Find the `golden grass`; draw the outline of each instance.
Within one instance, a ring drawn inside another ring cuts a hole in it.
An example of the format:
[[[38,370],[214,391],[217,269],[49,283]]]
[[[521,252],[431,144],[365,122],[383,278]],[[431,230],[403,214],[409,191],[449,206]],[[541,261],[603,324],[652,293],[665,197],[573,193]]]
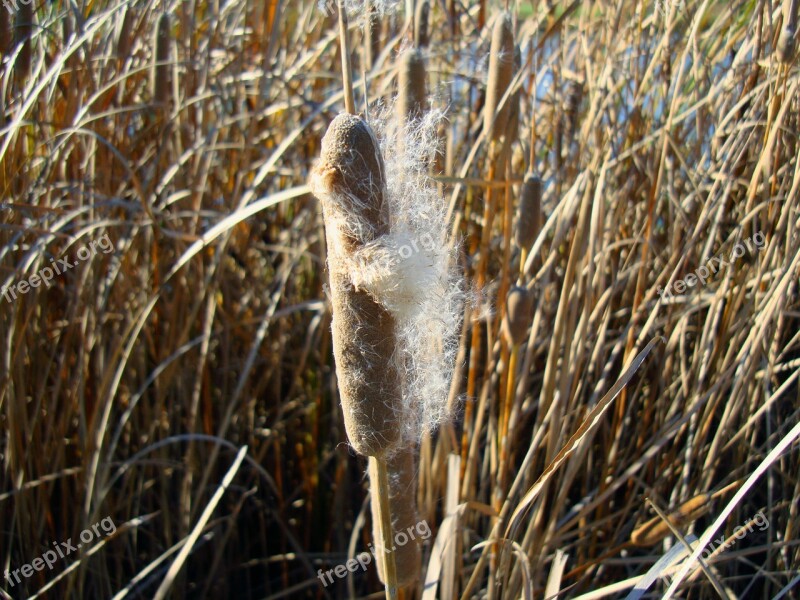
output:
[[[693,498],[737,486],[709,501],[708,513],[679,524],[682,535],[701,535],[716,519],[725,538],[760,509],[770,522],[709,561],[708,575],[693,562],[682,584],[682,597],[714,598],[714,584],[744,597],[797,597],[800,554],[798,426],[799,123],[800,79],[796,57],[782,64],[776,55],[782,9],[776,1],[686,2],[686,11],[664,18],[645,0],[539,3],[515,28],[522,66],[503,95],[520,91],[520,130],[537,125],[532,149],[525,134],[509,148],[507,167],[489,175],[489,140],[484,121],[491,32],[498,6],[483,2],[431,2],[426,57],[432,106],[447,109],[440,174],[467,278],[478,288],[467,313],[450,395],[465,417],[422,442],[417,483],[419,517],[430,523],[435,536],[422,546],[423,577],[436,578],[415,596],[515,598],[563,589],[562,597],[614,597],[611,587],[642,577],[678,538],[662,529],[648,548],[631,545],[634,531],[654,517],[645,497],[671,516]],[[1,571],[17,569],[108,515],[118,530],[13,586],[0,577],[6,597],[154,597],[329,598],[375,594],[381,589],[374,568],[323,587],[316,574],[344,563],[370,541],[364,462],[348,450],[334,374],[322,214],[305,184],[327,125],[343,106],[336,19],[308,0],[265,6],[250,3],[86,4],[65,41],[62,29],[67,3],[36,3],[28,50],[0,37],[3,127],[0,137],[0,292],[108,234],[115,251],[99,254],[9,302],[0,295],[0,473]],[[400,15],[381,16],[380,52],[368,63],[359,19],[351,19],[355,107],[374,103],[397,90],[395,58],[412,36]],[[172,17],[171,110],[160,119],[152,110],[153,33],[163,8]],[[543,180],[543,224],[525,253],[511,244],[519,187],[529,169]],[[535,299],[526,338],[512,347],[501,334],[505,297],[517,276]],[[728,262],[681,292],[661,296],[719,255]],[[655,598],[668,593],[663,580],[650,587]],[[763,248],[743,243],[761,232]],[[25,34],[19,11],[13,36]]]

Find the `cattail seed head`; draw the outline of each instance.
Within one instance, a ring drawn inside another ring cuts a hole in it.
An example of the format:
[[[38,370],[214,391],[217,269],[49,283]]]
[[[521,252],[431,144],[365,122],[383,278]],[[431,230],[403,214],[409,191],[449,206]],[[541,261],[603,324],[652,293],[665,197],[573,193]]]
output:
[[[515,286],[510,289],[507,298],[506,314],[502,324],[503,333],[509,344],[518,345],[526,341],[533,313],[533,294],[525,288]]]
[[[171,47],[169,14],[163,13],[159,18],[156,29],[154,62],[152,70],[152,91],[153,101],[157,104],[164,106],[168,103],[169,99],[170,83],[170,65]]]
[[[366,290],[355,286],[353,268],[354,257],[363,247],[389,231],[388,207],[385,201],[385,169],[377,140],[367,122],[355,115],[341,114],[334,119],[322,141],[321,159],[311,175],[310,187],[322,204],[327,240],[331,299],[333,312],[332,339],[345,425],[350,443],[358,453],[370,456],[383,456],[392,453],[402,438],[403,414],[401,380],[396,357],[396,318]]]
[[[515,243],[521,249],[529,250],[538,236],[542,226],[542,211],[541,206],[543,191],[542,181],[539,177],[529,173],[525,178],[521,188],[521,195],[519,204],[515,234]]]
[[[416,479],[417,471],[416,446],[403,448],[387,460],[387,470],[389,474],[389,505],[392,518],[392,539],[388,540],[387,550],[394,548],[393,554],[394,558],[398,585],[404,587],[412,585],[421,577],[421,559],[420,540],[415,529],[419,521],[416,503],[417,484]],[[375,544],[379,578],[385,584],[382,559],[384,542],[381,534],[380,521],[377,511],[378,501],[373,493],[371,501],[373,532],[373,540]],[[371,491],[378,488],[372,483],[378,481],[373,462],[370,463],[370,471]],[[401,535],[405,535],[406,543],[403,543]],[[409,530],[414,534],[413,540],[409,534]]]
[[[786,65],[792,61],[795,51],[795,38],[797,30],[798,8],[799,0],[784,0],[783,7],[783,27],[776,47],[778,60]]]
[[[22,45],[21,46],[14,65],[14,74],[18,85],[22,86],[27,79],[30,73],[32,57],[31,38],[33,26],[33,1],[26,3],[20,3],[16,18],[14,37],[14,46]]]
[[[0,11],[0,55],[5,56],[8,54],[12,44],[11,25],[11,14],[7,11]]]
[[[419,0],[415,9],[414,26],[414,43],[417,48],[426,48],[429,42],[429,29],[430,7],[430,0]]]
[[[501,135],[505,133],[510,111],[510,102],[506,102],[499,111],[498,107],[513,77],[514,65],[514,40],[511,17],[508,13],[503,13],[497,19],[494,25],[490,49],[489,67],[484,118],[484,128],[487,133],[487,140],[498,141]]]
[[[132,7],[124,7],[124,15],[120,22],[120,26],[117,41],[117,58],[123,60],[127,57],[131,49],[131,42],[132,38],[131,34],[131,30],[133,26],[133,21],[134,13]]]
[[[657,516],[653,518],[636,528],[631,535],[631,544],[642,547],[650,547],[662,541],[671,531],[667,523]],[[708,510],[708,505],[711,498],[711,494],[700,494],[683,503],[674,511],[667,516],[673,525],[680,528],[696,519]]]
[[[426,82],[426,70],[424,57],[419,50],[409,50],[401,55],[399,62],[398,84],[399,90],[397,105],[398,119],[401,121],[419,118],[426,109],[427,105]]]

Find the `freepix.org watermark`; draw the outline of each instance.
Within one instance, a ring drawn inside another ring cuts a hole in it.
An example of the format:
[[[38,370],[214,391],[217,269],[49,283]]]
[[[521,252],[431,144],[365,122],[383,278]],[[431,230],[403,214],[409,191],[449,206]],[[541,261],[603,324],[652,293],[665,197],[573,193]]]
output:
[[[80,542],[76,544],[72,544],[72,538],[68,538],[66,542],[53,542],[54,550],[50,549],[45,551],[42,555],[14,570],[6,570],[4,576],[11,586],[21,583],[20,574],[26,578],[31,577],[35,571],[42,571],[46,565],[51,571],[55,563],[81,548],[84,544],[88,544],[100,536],[101,529],[106,536],[112,535],[117,529],[111,517],[106,517],[79,534]]]
[[[9,13],[13,14],[13,12],[19,9],[19,3],[26,5],[31,3],[33,0],[2,0],[4,6],[5,6]],[[11,9],[13,5],[13,10]]]
[[[730,540],[726,542],[726,538],[724,534],[715,540],[709,541],[702,553],[703,560],[709,560],[713,554],[723,552],[735,545],[737,540],[741,540],[749,534],[753,532],[754,526],[758,527],[759,531],[764,531],[770,527],[769,521],[765,514],[761,510],[747,520],[745,525],[737,525]],[[667,581],[671,581],[671,577],[665,575],[664,577]]]
[[[51,259],[51,265],[43,268],[29,278],[2,290],[2,296],[10,303],[17,298],[17,294],[26,294],[30,289],[39,287],[42,283],[49,288],[51,280],[56,276],[61,275],[68,270],[89,259],[96,254],[99,248],[105,255],[115,250],[107,233],[102,237],[79,248],[76,253],[78,260],[72,262],[67,258]]]
[[[716,274],[721,267],[732,265],[735,260],[743,256],[746,250],[751,253],[755,250],[762,250],[765,246],[766,239],[763,232],[759,231],[750,238],[736,244],[728,262],[721,255],[709,259],[706,264],[698,268],[695,272],[688,275],[682,280],[678,280],[664,290],[660,286],[656,292],[661,296],[662,300],[668,300],[673,298],[673,292],[681,294],[689,288],[699,285],[705,285],[707,279],[712,273]]]
[[[345,577],[348,572],[353,573],[360,567],[362,571],[366,571],[373,558],[377,560],[375,548],[370,544],[368,545],[370,552],[364,552],[349,560],[345,564],[341,564],[336,567],[325,572],[319,569],[317,576],[325,587],[334,581],[333,577],[341,578]],[[431,535],[431,530],[427,522],[423,520],[414,525],[409,527],[404,531],[399,531],[395,534],[394,541],[394,545],[390,548],[384,546],[383,551],[388,554],[416,539],[427,540]]]

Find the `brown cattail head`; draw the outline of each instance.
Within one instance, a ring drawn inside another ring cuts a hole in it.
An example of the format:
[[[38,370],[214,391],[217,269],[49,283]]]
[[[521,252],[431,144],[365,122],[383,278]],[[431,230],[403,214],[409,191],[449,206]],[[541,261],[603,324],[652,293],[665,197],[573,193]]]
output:
[[[780,62],[787,64],[792,61],[795,51],[795,38],[797,30],[798,8],[799,0],[784,0],[783,9],[783,25],[777,45],[777,55]]]
[[[538,236],[542,226],[542,211],[541,206],[543,190],[542,180],[537,176],[529,173],[525,178],[521,188],[521,195],[519,204],[515,234],[515,242],[520,249],[529,250]]]
[[[392,538],[387,545],[387,550],[396,549],[392,552],[395,562],[398,586],[403,587],[412,585],[420,578],[421,570],[420,531],[416,503],[416,474],[417,468],[416,447],[403,447],[387,461],[387,470],[389,474],[389,506],[392,517]],[[378,501],[374,491],[378,489],[374,462],[370,461],[370,484],[372,495],[371,504],[373,531],[373,539],[376,551],[379,579],[385,583],[382,559],[384,542],[381,535],[380,518],[377,512]]]
[[[429,42],[429,29],[430,7],[430,0],[418,0],[415,11],[414,22],[414,43],[417,48],[426,48]]]
[[[526,287],[515,287],[510,288],[507,299],[506,313],[502,327],[504,336],[509,344],[518,345],[527,340],[529,327],[532,319],[533,311],[533,295]]]
[[[367,54],[366,59],[367,65],[369,69],[373,68],[380,53],[381,43],[381,21],[374,3],[369,3],[368,26],[366,29],[367,41],[365,49]]]
[[[170,67],[171,47],[169,14],[163,13],[158,20],[155,38],[155,47],[154,62],[152,72],[152,88],[153,100],[156,104],[164,106],[168,103],[169,99],[170,83]]]
[[[131,6],[123,8],[124,15],[120,22],[120,26],[117,39],[117,58],[124,61],[130,52],[132,39],[131,32],[133,25],[134,12]]]
[[[676,528],[681,528],[703,515],[710,507],[711,494],[700,494],[683,503],[675,510],[668,515],[670,521]],[[649,547],[658,543],[666,537],[671,531],[667,523],[657,516],[637,527],[631,535],[631,544],[642,547]]]
[[[498,141],[501,135],[505,133],[510,111],[510,102],[506,102],[498,111],[500,103],[513,77],[514,67],[514,40],[511,17],[508,13],[503,13],[497,19],[494,25],[490,50],[489,67],[484,118],[484,128],[487,133],[487,140]]]
[[[6,10],[0,10],[0,55],[4,56],[8,55],[12,45],[11,22],[11,13]]]
[[[14,65],[14,74],[18,85],[23,86],[30,73],[32,56],[31,41],[31,37],[33,26],[33,1],[25,3],[20,3],[16,17],[14,36],[14,46],[22,45],[21,46]]]
[[[401,122],[419,118],[427,108],[426,83],[426,71],[424,57],[419,50],[411,49],[402,54],[399,60],[399,66],[398,81],[399,93],[397,106],[398,118]]]
[[[349,114],[341,114],[334,119],[322,141],[321,158],[310,179],[311,191],[321,200],[326,231],[331,300],[333,309],[332,338],[345,425],[350,443],[361,454],[379,457],[392,453],[402,440],[403,423],[402,392],[396,348],[397,323],[395,318],[365,290],[356,288],[353,282],[354,254],[389,230],[389,223],[384,166],[378,143],[369,125],[362,118]]]

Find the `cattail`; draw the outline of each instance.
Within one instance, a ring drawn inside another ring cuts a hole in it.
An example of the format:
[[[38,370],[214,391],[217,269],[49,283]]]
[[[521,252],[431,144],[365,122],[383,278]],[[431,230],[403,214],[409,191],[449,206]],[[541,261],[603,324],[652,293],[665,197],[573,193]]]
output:
[[[399,122],[419,118],[425,110],[427,105],[426,92],[426,71],[424,57],[420,51],[411,49],[402,54],[399,61],[398,85],[399,89],[397,108]]]
[[[375,63],[380,52],[381,42],[381,21],[379,17],[378,11],[374,3],[370,3],[367,14],[368,24],[366,28],[366,34],[368,38],[366,45],[366,49],[367,55],[366,59],[367,65],[370,69],[375,66]]]
[[[501,101],[513,77],[514,65],[514,41],[511,18],[508,13],[502,13],[495,23],[491,43],[484,120],[484,128],[487,133],[487,139],[496,142],[506,130],[510,112],[510,102],[507,102],[498,110]]]
[[[170,66],[171,48],[169,15],[163,12],[158,21],[155,39],[155,48],[154,63],[152,69],[152,96],[155,103],[161,106],[166,106],[169,100],[170,82]]]
[[[22,86],[30,74],[32,55],[31,42],[31,38],[33,22],[33,1],[25,3],[20,3],[16,18],[14,37],[14,47],[21,45],[14,67],[15,77],[18,85]]]
[[[6,10],[0,10],[0,55],[7,56],[12,46],[11,23],[11,13]]]
[[[520,249],[528,251],[538,236],[542,226],[542,213],[541,204],[543,192],[543,186],[542,181],[539,177],[529,173],[522,184],[515,234],[515,242]]]
[[[419,0],[416,7],[414,19],[414,43],[417,48],[426,48],[429,42],[429,28],[430,6],[430,0]]]
[[[713,494],[700,494],[681,504],[676,510],[669,514],[669,520],[675,527],[680,528],[696,519],[707,511]],[[666,522],[657,516],[636,528],[631,535],[631,543],[636,546],[645,547],[654,546],[672,532]]]
[[[351,270],[354,255],[366,245],[389,232],[388,206],[385,200],[385,169],[378,143],[369,125],[362,118],[348,114],[341,114],[334,119],[322,141],[321,157],[310,182],[312,190],[322,203],[327,239],[331,298],[333,311],[333,346],[346,430],[351,444],[357,452],[369,456],[382,456],[393,451],[401,440],[403,414],[399,371],[396,362],[396,321],[394,316],[367,291],[354,286]]]
[[[793,58],[795,50],[795,37],[797,29],[798,7],[798,0],[784,0],[783,7],[783,27],[777,45],[777,55],[780,62],[787,64],[791,62]]]
[[[117,39],[116,52],[118,60],[124,61],[130,53],[132,40],[131,31],[133,24],[134,11],[131,7],[123,7],[124,15],[120,22],[120,26]]]
[[[371,504],[374,541],[377,557],[384,553],[384,547],[394,555],[396,568],[397,584],[401,587],[410,586],[419,579],[421,571],[421,561],[420,540],[415,529],[419,517],[416,508],[417,449],[413,447],[405,447],[387,461],[387,469],[390,474],[389,483],[389,502],[392,518],[392,539],[385,543],[381,534],[380,521],[374,496]],[[370,469],[371,489],[376,489],[377,474],[372,462]],[[383,561],[377,560],[379,579],[385,583]]]
[[[510,289],[507,297],[506,314],[502,326],[504,336],[510,345],[518,345],[524,342],[528,336],[528,328],[531,322],[533,313],[533,294],[527,288],[514,286]]]

